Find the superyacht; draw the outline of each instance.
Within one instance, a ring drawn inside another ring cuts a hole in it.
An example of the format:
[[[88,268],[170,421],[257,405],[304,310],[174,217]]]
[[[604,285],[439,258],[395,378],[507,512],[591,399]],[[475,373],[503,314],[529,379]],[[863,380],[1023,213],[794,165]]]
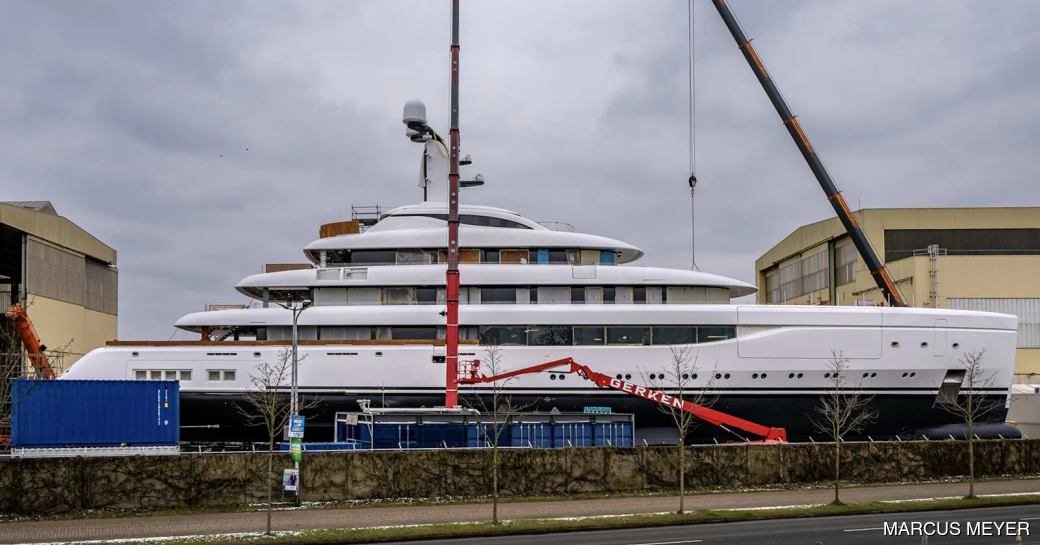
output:
[[[814,433],[810,420],[819,399],[831,386],[829,363],[838,351],[849,360],[850,383],[872,398],[879,417],[861,433],[872,438],[946,436],[959,430],[956,418],[936,407],[937,396],[959,388],[965,372],[959,360],[966,352],[985,350],[986,373],[993,377],[986,393],[1003,403],[1010,393],[1017,324],[1014,316],[979,312],[916,308],[731,304],[730,300],[754,293],[756,288],[745,282],[705,272],[637,265],[644,252],[631,244],[605,236],[576,232],[566,224],[543,224],[502,208],[460,204],[460,358],[481,361],[494,346],[506,371],[568,356],[625,381],[662,383],[675,346],[691,346],[695,360],[687,389],[704,389],[714,400],[714,408],[764,425],[785,427],[791,440],[808,440]],[[374,407],[433,407],[445,402],[445,283],[448,153],[441,138],[423,142],[419,181],[423,201],[322,227],[320,237],[304,247],[307,267],[246,276],[235,289],[254,302],[246,308],[191,313],[176,320],[176,327],[201,336],[197,341],[115,341],[82,357],[60,379],[179,380],[182,394],[182,437],[188,441],[257,439],[260,430],[248,427],[238,412],[259,363],[281,358],[292,337],[293,313],[283,305],[305,301],[310,306],[298,314],[299,387],[304,398],[318,401],[308,415],[308,440],[329,440],[335,411],[357,411],[359,400],[370,400]],[[503,387],[516,403],[537,410],[580,411],[591,408],[636,414],[637,430],[644,438],[671,426],[655,404],[595,385],[568,373],[548,371],[516,378]],[[980,435],[1016,435],[1004,422],[1006,411],[994,411],[975,427]],[[702,424],[693,431],[700,441],[739,439],[723,430]],[[469,386],[459,390],[464,404],[490,392],[488,388]]]

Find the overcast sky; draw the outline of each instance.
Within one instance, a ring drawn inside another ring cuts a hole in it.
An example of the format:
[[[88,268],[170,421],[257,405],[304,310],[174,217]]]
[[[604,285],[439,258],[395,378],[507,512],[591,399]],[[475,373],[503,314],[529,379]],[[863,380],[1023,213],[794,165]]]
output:
[[[434,126],[448,132],[449,1],[372,1],[362,2],[5,2],[0,39],[0,200],[49,200],[64,215],[118,250],[120,338],[169,338],[176,318],[210,303],[246,302],[232,285],[267,262],[303,261],[301,248],[315,238],[319,224],[349,218],[351,204],[402,205],[422,200],[415,182],[419,148],[404,138],[400,107],[409,98],[425,99]],[[1040,114],[1040,1],[732,1],[731,5],[852,207],[1038,205]],[[564,220],[585,231],[627,240],[647,252],[642,264],[683,267],[689,264],[686,3],[682,1],[463,1],[461,119],[463,146],[488,184],[463,193],[464,202],[503,206],[538,220]],[[698,172],[698,264],[703,269],[754,282],[753,260],[799,225],[825,218],[833,213],[709,1],[696,1]]]

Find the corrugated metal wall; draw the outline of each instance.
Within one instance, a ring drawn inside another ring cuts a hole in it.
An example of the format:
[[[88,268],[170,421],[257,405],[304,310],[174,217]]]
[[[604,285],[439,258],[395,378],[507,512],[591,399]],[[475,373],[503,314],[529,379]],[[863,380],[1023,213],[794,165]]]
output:
[[[1018,330],[1018,348],[1040,348],[1040,298],[947,298],[947,307],[953,309],[994,312],[1017,315],[1019,319]]]

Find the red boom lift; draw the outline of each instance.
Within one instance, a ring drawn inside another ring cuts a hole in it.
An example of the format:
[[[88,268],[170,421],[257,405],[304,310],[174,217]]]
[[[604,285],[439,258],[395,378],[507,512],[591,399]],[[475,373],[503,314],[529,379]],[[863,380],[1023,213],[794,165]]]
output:
[[[15,329],[25,347],[28,357],[38,376],[48,379],[54,379],[55,375],[44,352],[45,348],[34,328],[24,308],[19,303],[10,307],[6,314],[14,323]]]
[[[638,385],[594,371],[587,366],[583,365],[569,357],[492,376],[479,375],[479,361],[467,362],[460,367],[460,375],[456,383],[464,385],[495,382],[520,375],[540,372],[559,367],[568,366],[567,372],[591,381],[601,388],[609,388],[620,391],[689,413],[702,420],[725,429],[737,429],[762,438],[758,442],[780,443],[788,441],[785,428],[768,427],[669,395],[661,391]]]

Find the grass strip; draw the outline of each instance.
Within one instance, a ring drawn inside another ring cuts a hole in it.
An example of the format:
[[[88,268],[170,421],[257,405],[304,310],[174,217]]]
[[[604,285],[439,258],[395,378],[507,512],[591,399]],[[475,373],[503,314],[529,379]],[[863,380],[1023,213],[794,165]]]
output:
[[[557,519],[529,519],[504,521],[497,525],[488,522],[458,523],[347,529],[328,529],[281,532],[268,536],[261,534],[239,534],[224,536],[195,536],[162,540],[163,545],[238,545],[258,542],[275,545],[295,545],[373,543],[401,540],[438,539],[571,532],[575,531],[668,526],[741,521],[863,514],[899,513],[1019,505],[1040,504],[1040,496],[1034,495],[961,498],[901,502],[897,503],[871,502],[831,505],[801,506],[789,508],[737,510],[695,510],[685,514],[646,514],[615,516],[573,517]],[[135,543],[128,540],[120,540],[120,545]],[[139,542],[155,544],[156,539]]]

